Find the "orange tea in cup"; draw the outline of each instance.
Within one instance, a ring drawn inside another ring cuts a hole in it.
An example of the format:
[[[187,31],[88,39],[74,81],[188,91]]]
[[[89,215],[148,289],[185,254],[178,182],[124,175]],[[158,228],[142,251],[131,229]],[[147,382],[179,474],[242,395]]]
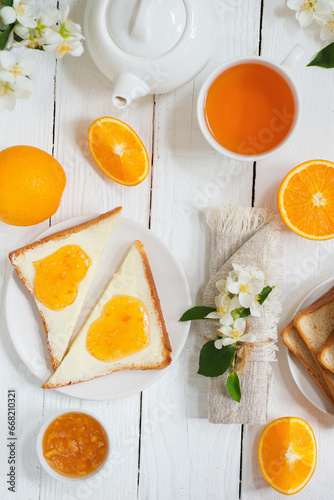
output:
[[[222,146],[232,152],[243,155],[260,155],[277,147],[288,135],[295,121],[296,109],[295,98],[291,89],[285,78],[277,71],[268,65],[255,62],[236,64],[222,72],[213,82],[208,89],[204,103],[204,112],[207,125],[214,139]]]

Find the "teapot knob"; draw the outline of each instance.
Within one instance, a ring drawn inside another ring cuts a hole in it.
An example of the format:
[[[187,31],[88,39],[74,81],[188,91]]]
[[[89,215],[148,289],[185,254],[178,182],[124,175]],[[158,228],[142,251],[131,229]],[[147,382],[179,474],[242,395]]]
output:
[[[130,26],[130,31],[131,37],[139,41],[140,42],[144,42],[150,40],[150,32],[148,20],[148,10],[150,6],[155,0],[139,0],[136,7],[131,25]]]

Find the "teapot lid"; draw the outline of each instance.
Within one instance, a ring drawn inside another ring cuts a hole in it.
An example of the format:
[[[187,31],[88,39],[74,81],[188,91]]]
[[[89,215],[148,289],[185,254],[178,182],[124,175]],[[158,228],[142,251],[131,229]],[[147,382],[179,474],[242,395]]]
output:
[[[110,0],[106,13],[107,17],[107,25],[110,36],[120,49],[130,55],[143,58],[154,58],[162,56],[173,48],[181,38],[185,28],[187,16],[184,1],[182,0]]]

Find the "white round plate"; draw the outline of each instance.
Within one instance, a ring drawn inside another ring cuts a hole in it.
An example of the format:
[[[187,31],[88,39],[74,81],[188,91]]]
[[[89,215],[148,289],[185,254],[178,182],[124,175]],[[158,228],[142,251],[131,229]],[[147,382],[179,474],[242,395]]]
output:
[[[287,349],[288,363],[291,373],[299,389],[312,404],[320,410],[327,414],[334,416],[334,408],[327,398],[322,392],[310,374],[298,359]],[[334,277],[333,277],[320,284],[310,291],[297,307],[295,314],[303,310],[307,307],[312,304],[332,287],[334,286]]]
[[[176,361],[184,346],[189,332],[190,322],[180,323],[178,321],[182,314],[191,307],[190,292],[185,273],[168,248],[156,235],[143,226],[120,216],[102,255],[101,261],[86,300],[77,325],[76,333],[87,315],[94,306],[135,240],[140,240],[143,244],[148,257],[158,292],[172,348],[172,364]],[[6,310],[9,333],[17,352],[28,369],[44,383],[52,373],[43,325],[34,301],[14,271],[9,280],[6,299]],[[161,370],[131,371],[118,372],[89,381],[57,389],[61,393],[81,399],[98,400],[114,399],[140,392],[159,379],[168,368]],[[91,215],[75,217],[61,222],[47,229],[37,239],[86,221],[96,217]]]

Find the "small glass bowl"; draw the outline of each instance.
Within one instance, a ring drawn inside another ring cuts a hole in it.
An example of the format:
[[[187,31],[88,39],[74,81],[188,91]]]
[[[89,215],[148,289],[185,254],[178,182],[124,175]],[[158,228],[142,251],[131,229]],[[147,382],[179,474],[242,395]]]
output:
[[[51,417],[43,424],[38,433],[37,438],[36,444],[37,454],[40,462],[45,471],[54,478],[64,482],[73,483],[81,482],[90,479],[100,473],[103,468],[106,464],[108,460],[110,451],[110,442],[108,433],[104,425],[98,417],[89,412],[81,410],[73,409],[67,409],[58,412]],[[61,474],[54,470],[48,463],[44,457],[43,452],[42,443],[45,431],[50,424],[61,415],[67,414],[68,413],[81,413],[86,414],[98,421],[103,428],[106,434],[107,438],[107,446],[108,444],[107,454],[104,461],[98,469],[91,473],[85,476],[81,477],[68,477]]]

